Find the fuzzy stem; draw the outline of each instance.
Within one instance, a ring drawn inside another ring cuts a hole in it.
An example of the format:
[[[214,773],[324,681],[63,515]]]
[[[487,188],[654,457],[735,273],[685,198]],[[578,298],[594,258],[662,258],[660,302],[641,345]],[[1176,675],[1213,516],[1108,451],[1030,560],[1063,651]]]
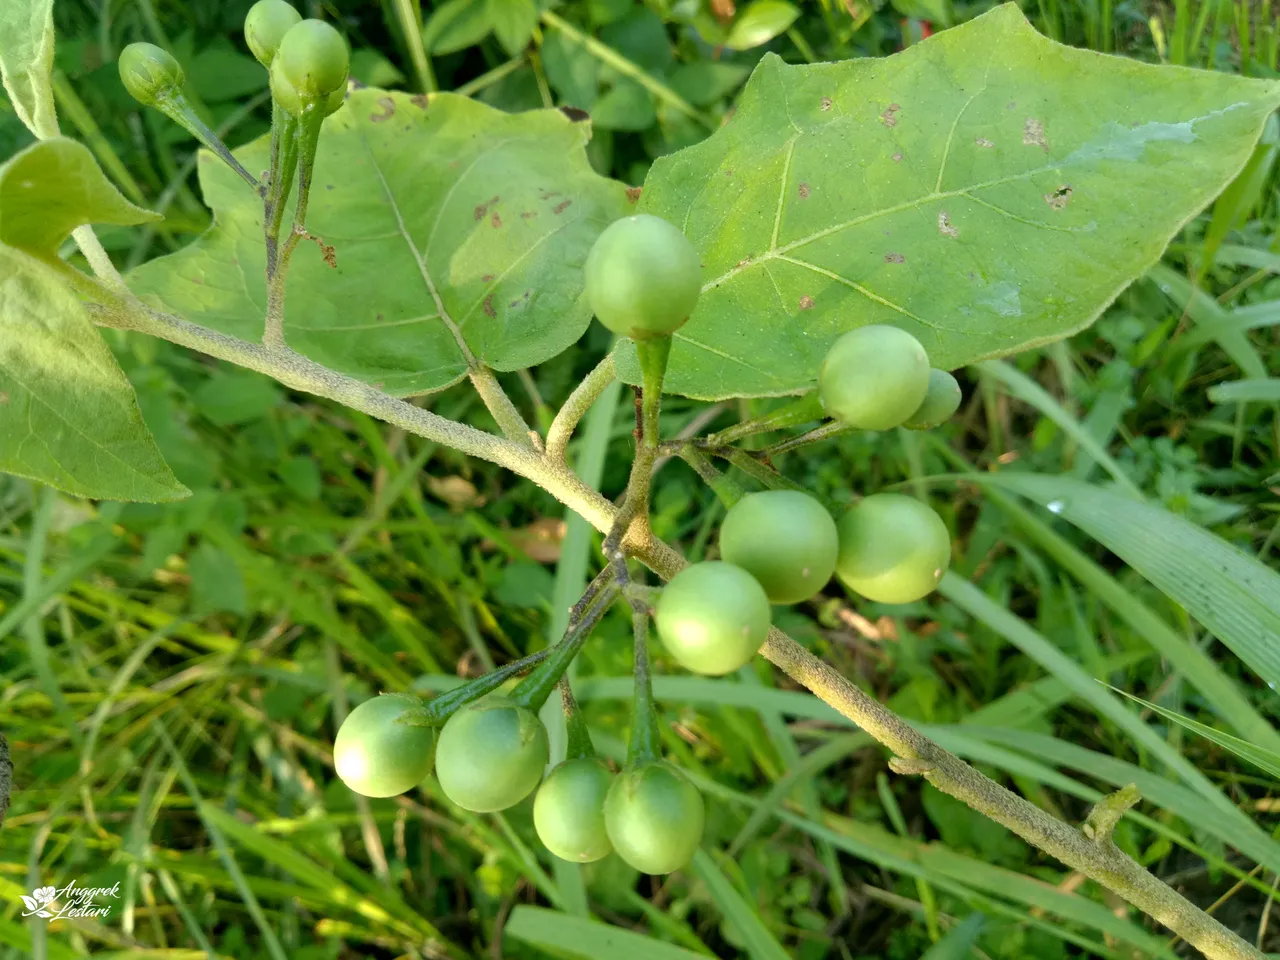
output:
[[[611,352],[592,370],[572,392],[556,415],[547,433],[546,450],[549,459],[557,463],[565,462],[568,445],[574,430],[583,417],[615,377],[614,360]]]
[[[706,445],[714,447],[727,446],[754,435],[786,429],[826,418],[817,391],[812,391],[765,415],[746,420],[706,437]]]
[[[564,674],[560,679],[559,684],[566,723],[567,739],[566,760],[593,758],[595,753],[589,734],[589,729],[574,697],[568,675]]]
[[[573,609],[564,635],[552,650],[550,656],[523,680],[511,694],[511,699],[537,712],[547,700],[597,624],[618,594],[614,566],[607,565],[588,587],[586,592]]]
[[[627,756],[627,766],[635,766],[645,762],[660,759],[660,737],[653,700],[648,651],[649,614],[645,604],[633,600],[634,670],[634,695],[632,725]]]
[[[536,431],[532,430],[490,369],[477,363],[468,372],[469,379],[505,437],[510,440],[541,451],[541,438]]]
[[[736,481],[717,470],[707,455],[690,443],[686,443],[678,448],[678,455],[695,470],[699,476],[713,491],[724,506],[729,509],[745,495],[745,491]]]
[[[796,437],[790,438],[762,451],[766,456],[774,457],[798,448],[847,432],[853,428],[838,421],[832,421]]]
[[[159,98],[155,103],[156,108],[185,129],[202,144],[214,153],[248,184],[256,190],[260,187],[259,182],[236,159],[221,138],[200,119],[182,95]]]
[[[936,744],[774,627],[761,651],[766,658],[896,754],[898,769],[918,771],[937,788],[1010,829],[1023,839],[1127,900],[1201,951],[1210,960],[1263,960],[1265,956],[1109,843],[1098,843],[1002,786]],[[521,445],[448,420],[387,395],[366,384],[334,372],[291,351],[267,348],[218,333],[151,309],[135,300],[116,297],[104,287],[99,296],[108,303],[92,306],[98,323],[139,330],[273,376],[286,386],[334,400],[424,438],[498,464],[539,485],[602,532],[613,530],[620,512],[566,468]],[[631,527],[618,545],[667,580],[686,565],[684,558],[644,527]]]
[[[509,680],[545,661],[552,650],[548,648],[488,672],[438,696],[427,702],[422,711],[422,717],[430,726],[441,726],[461,707],[496,690]]]

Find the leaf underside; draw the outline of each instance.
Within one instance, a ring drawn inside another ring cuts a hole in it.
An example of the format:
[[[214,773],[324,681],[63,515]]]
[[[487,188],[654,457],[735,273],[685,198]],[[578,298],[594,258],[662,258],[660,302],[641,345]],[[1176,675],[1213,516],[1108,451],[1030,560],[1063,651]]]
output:
[[[587,252],[601,230],[630,207],[624,186],[593,173],[584,152],[590,129],[555,109],[509,115],[452,93],[417,96],[367,89],[351,92],[345,106],[325,122],[306,228],[332,250],[336,266],[328,266],[319,245],[304,241],[292,261],[287,283],[285,333],[289,345],[312,360],[401,396],[437,390],[461,379],[472,358],[498,370],[516,370],[545,361],[578,340],[590,320],[580,277]],[[202,153],[198,172],[206,201],[215,212],[214,227],[188,248],[144,265],[131,275],[130,286],[192,321],[253,341],[261,337],[266,303],[261,200],[214,157]],[[235,152],[251,172],[266,169],[268,144],[265,137]]]
[[[1059,339],[1088,325],[1131,282],[1157,261],[1171,237],[1215,196],[1246,162],[1267,115],[1280,103],[1280,84],[1176,67],[1158,67],[1062,46],[1039,35],[1011,3],[888,58],[793,66],[770,54],[759,63],[730,122],[705,142],[654,162],[639,207],[679,224],[703,256],[704,293],[688,324],[676,333],[666,382],[671,392],[702,399],[793,394],[810,389],[828,345],[842,332],[869,323],[893,323],[919,336],[935,366],[948,369]],[[629,383],[640,379],[633,346],[619,350],[619,371]]]
[[[88,317],[85,308],[52,268],[9,247],[0,246],[0,471],[40,480],[72,494],[103,499],[161,501],[183,498],[189,492],[173,477],[143,422],[133,389]]]

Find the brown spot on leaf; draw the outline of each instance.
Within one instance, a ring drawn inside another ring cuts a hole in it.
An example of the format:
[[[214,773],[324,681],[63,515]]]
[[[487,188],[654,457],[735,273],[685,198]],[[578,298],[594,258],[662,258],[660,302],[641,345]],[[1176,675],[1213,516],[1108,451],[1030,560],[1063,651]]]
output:
[[[1060,211],[1066,208],[1073,194],[1073,188],[1069,185],[1062,185],[1055,191],[1045,194],[1044,199],[1051,209],[1055,211]]]
[[[994,148],[994,143],[990,140],[983,137],[979,137],[974,140],[976,145],[982,148]]]
[[[561,214],[566,208],[572,204],[572,200],[567,199],[553,207],[553,214]]]
[[[488,201],[475,207],[473,213],[475,221],[480,221],[487,215],[489,207],[496,203],[501,199],[496,195]]]
[[[637,202],[640,198],[642,193],[642,187],[637,186],[626,188],[626,195],[629,202],[633,204]]]
[[[493,299],[493,294],[492,292],[484,299],[482,307],[484,312],[488,317],[493,318],[497,316],[492,303]]]
[[[830,97],[824,96],[820,100],[820,109],[825,112],[830,110],[832,107],[832,101]]]
[[[552,197],[560,195],[559,191],[545,191],[545,190],[540,193],[540,199],[544,200],[548,200]]]
[[[574,122],[583,122],[589,120],[589,115],[587,111],[573,106],[563,106],[558,109],[571,121]]]
[[[892,160],[896,163],[900,163],[903,159],[903,154],[899,152],[892,155]]]
[[[801,182],[798,186],[798,195],[800,199],[807,199],[810,195],[811,192],[810,187],[807,183]]]
[[[906,262],[905,256],[899,253],[891,252],[884,255],[884,259],[886,263],[901,264]]]
[[[1025,121],[1022,141],[1024,145],[1038,146],[1046,153],[1050,150],[1045,135],[1045,129],[1043,123],[1029,116]]]
[[[735,269],[740,269],[750,264],[752,259],[749,257],[741,260],[735,265]]]
[[[384,96],[377,99],[377,104],[381,107],[383,112],[370,114],[369,120],[374,123],[380,123],[390,119],[395,114],[395,101],[389,96]]]
[[[425,111],[428,108],[430,100],[428,95],[424,94],[418,94],[410,97],[410,103]]]
[[[531,219],[537,216],[537,213],[533,211],[525,211],[520,214],[521,218],[526,220]]]
[[[806,294],[801,297],[798,304],[800,310],[807,310],[812,309],[815,305],[815,301],[813,297]]]
[[[880,116],[881,122],[887,127],[895,127],[899,121],[898,114],[901,109],[900,105],[896,103],[892,103]]]
[[[491,226],[496,229],[501,228],[503,224],[502,220],[498,212],[495,211],[491,216],[490,219]]]
[[[482,282],[486,284],[492,282],[495,278],[494,274],[489,273],[482,276]]]
[[[958,230],[951,222],[947,211],[940,211],[938,217],[938,229],[944,235],[953,238],[958,237]]]
[[[509,302],[509,308],[513,309],[517,307],[522,303],[528,301],[530,297],[530,291],[526,290],[522,296]]]
[[[1017,108],[1016,101],[1011,101],[1006,105],[1006,109],[1012,110]]]

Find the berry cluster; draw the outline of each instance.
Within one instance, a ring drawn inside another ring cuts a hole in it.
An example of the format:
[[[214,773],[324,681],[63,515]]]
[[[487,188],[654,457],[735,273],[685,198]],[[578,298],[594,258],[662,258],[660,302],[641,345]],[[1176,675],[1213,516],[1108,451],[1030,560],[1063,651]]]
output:
[[[697,674],[725,675],[748,663],[768,637],[774,605],[809,601],[835,575],[852,590],[873,601],[905,604],[933,591],[950,562],[949,534],[941,518],[922,502],[893,492],[865,497],[836,520],[817,499],[799,490],[773,489],[736,495],[719,531],[720,560],[695,563],[675,574],[650,608],[628,593],[636,612],[636,704],[629,761],[617,776],[596,756],[562,674],[628,575],[619,550],[622,526],[606,540],[609,564],[577,607],[566,637],[506,696],[494,691],[523,664],[497,670],[427,704],[399,695],[383,695],[358,706],[340,729],[335,745],[335,769],[352,790],[371,796],[389,796],[412,788],[434,768],[442,791],[457,805],[476,812],[501,811],[534,794],[533,819],[538,836],[551,852],[568,861],[591,862],[615,850],[626,863],[649,874],[667,873],[688,864],[701,840],[705,814],[701,793],[681,770],[660,758],[650,699],[646,642],[649,614],[672,659]],[[690,316],[700,292],[701,270],[697,253],[677,227],[655,216],[639,215],[618,220],[603,231],[585,264],[585,296],[604,326],[635,341],[643,364],[659,363],[656,379],[650,366],[646,382],[659,381],[671,335]],[[832,345],[817,375],[821,408],[838,422],[859,429],[922,428],[938,424],[957,411],[961,391],[952,375],[930,367],[924,348],[912,335],[895,327],[871,325],[848,332]],[[536,713],[557,683],[562,688],[570,737],[568,758],[543,777],[549,758],[548,735]],[[620,525],[636,516],[624,502]]]

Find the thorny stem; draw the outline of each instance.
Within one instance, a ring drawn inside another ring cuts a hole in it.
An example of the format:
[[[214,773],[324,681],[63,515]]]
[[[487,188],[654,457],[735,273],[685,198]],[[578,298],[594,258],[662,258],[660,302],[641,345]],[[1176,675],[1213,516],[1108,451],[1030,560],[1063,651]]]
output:
[[[927,738],[883,704],[869,696],[775,627],[760,652],[778,668],[894,752],[898,770],[920,773],[937,788],[1011,830],[1021,838],[1127,900],[1190,943],[1211,960],[1265,960],[1263,954],[1139,865],[1108,840],[1098,842],[1015,794]],[[285,386],[336,401],[424,438],[502,466],[542,487],[602,532],[613,530],[620,511],[565,467],[527,447],[448,420],[387,395],[366,384],[334,372],[291,351],[252,344],[151,309],[132,298],[124,299],[103,287],[100,297],[107,302],[92,306],[98,323],[145,332],[274,377]],[[645,527],[631,527],[618,545],[667,581],[687,564],[680,554]]]
[[[590,408],[614,379],[615,375],[613,356],[611,352],[592,370],[572,392],[555,416],[547,433],[546,450],[549,459],[557,464],[565,462],[568,445],[575,428]]]

